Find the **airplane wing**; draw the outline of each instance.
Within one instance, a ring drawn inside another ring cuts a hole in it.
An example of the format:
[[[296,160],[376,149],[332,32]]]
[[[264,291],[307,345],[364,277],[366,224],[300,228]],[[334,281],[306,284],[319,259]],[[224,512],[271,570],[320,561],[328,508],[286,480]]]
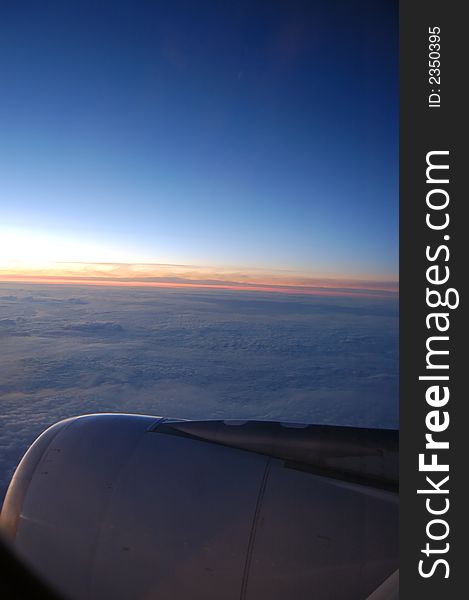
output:
[[[44,432],[28,450],[12,479],[0,518],[0,526],[26,564],[65,597],[74,599],[269,600],[301,599],[334,600],[395,600],[398,596],[398,435],[396,431],[255,421],[188,421],[137,415],[105,414],[77,417],[60,422]]]

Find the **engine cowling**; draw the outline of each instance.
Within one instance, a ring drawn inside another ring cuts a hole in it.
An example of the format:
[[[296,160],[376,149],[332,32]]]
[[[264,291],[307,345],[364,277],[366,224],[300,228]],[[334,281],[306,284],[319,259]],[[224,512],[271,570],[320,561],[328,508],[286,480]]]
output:
[[[54,425],[38,438],[23,458],[10,485],[0,519],[2,529],[26,563],[67,598],[80,599],[246,599],[265,600],[304,599],[364,600],[382,586],[392,598],[398,587],[385,582],[398,568],[397,433],[358,429],[240,421],[190,422],[149,416],[108,414],[76,417]]]

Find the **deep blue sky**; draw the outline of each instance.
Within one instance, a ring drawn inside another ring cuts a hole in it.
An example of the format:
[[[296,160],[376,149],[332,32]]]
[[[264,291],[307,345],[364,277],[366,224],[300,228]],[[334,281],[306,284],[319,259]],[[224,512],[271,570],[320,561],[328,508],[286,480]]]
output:
[[[0,188],[2,211],[0,231],[13,240],[11,255],[15,259],[14,239],[55,239],[56,259],[91,260],[80,256],[81,246],[107,248],[106,257],[133,260],[211,265],[239,265],[306,270],[314,273],[389,276],[397,278],[398,216],[398,51],[397,2],[369,0],[279,1],[84,1],[28,2],[4,0],[0,3]],[[61,240],[76,247],[76,252],[60,253]]]

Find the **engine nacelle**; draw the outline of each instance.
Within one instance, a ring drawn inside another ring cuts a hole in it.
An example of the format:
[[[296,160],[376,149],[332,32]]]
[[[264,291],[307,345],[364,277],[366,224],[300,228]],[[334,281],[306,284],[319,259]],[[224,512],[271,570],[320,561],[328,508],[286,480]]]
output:
[[[397,433],[344,428],[231,421],[190,422],[146,416],[109,414],[78,417],[62,421],[42,434],[25,454],[10,484],[1,516],[1,527],[25,562],[65,597],[74,599],[243,600],[327,599],[344,600],[397,597],[397,584],[386,582],[398,567]]]

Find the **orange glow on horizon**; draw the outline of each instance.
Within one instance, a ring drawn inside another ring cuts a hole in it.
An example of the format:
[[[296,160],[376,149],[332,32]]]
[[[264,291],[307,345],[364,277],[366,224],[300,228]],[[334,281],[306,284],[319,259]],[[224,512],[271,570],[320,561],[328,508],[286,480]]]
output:
[[[291,294],[335,296],[354,296],[367,297],[377,295],[372,292],[383,292],[383,290],[353,290],[345,291],[337,288],[310,289],[305,286],[301,287],[287,286],[288,287],[261,285],[253,285],[247,286],[240,284],[234,284],[230,285],[224,284],[180,283],[156,282],[100,280],[96,279],[75,279],[55,277],[13,276],[3,276],[0,280],[4,282],[35,283],[62,285],[84,285],[99,286],[122,287],[150,287],[174,289],[188,288],[229,290],[236,291],[254,291],[273,292]]]
[[[398,293],[397,281],[390,280],[326,277],[287,272],[267,272],[260,269],[220,269],[179,265],[102,263],[52,263],[47,265],[21,266],[17,264],[0,266],[0,281],[6,282],[72,285],[83,285],[125,287],[146,287],[184,289],[214,289],[238,291],[274,292],[288,294],[352,296],[372,296]]]

